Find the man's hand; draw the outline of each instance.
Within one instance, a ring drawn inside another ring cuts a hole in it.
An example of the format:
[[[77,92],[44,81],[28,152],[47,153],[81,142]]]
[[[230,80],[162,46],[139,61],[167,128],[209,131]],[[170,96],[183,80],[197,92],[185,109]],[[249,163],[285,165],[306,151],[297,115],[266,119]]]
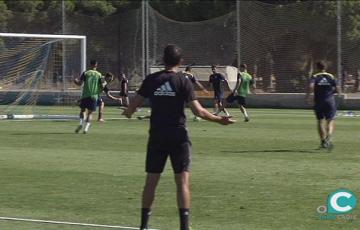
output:
[[[79,78],[75,78],[74,81],[75,84],[77,85],[81,85],[81,82]]]
[[[221,116],[221,120],[218,121],[219,124],[226,125],[232,124],[236,122],[236,120],[232,120],[232,118],[231,120],[232,116]]]

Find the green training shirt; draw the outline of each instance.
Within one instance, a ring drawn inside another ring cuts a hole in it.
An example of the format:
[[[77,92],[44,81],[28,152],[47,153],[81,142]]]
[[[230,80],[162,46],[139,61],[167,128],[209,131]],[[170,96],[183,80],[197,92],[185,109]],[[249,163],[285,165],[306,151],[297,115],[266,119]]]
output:
[[[240,96],[245,97],[249,94],[250,90],[250,86],[252,78],[252,77],[249,73],[245,72],[240,72],[241,82],[241,83],[238,89],[237,89],[239,97]]]
[[[86,98],[90,97],[96,100],[97,100],[99,95],[101,91],[101,84],[100,80],[102,76],[101,73],[95,70],[89,70],[87,71],[86,71],[82,74],[81,79],[84,83],[83,87],[82,96],[81,98]]]

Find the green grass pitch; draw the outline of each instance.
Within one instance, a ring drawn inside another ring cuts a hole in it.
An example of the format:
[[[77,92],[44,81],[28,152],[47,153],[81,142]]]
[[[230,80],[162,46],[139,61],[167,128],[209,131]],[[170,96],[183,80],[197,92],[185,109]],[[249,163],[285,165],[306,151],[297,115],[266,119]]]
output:
[[[231,126],[223,126],[205,121],[193,122],[189,115],[188,126],[193,145],[193,156],[191,186],[192,192],[192,212],[191,221],[193,230],[215,230],[310,229],[360,229],[360,206],[351,213],[357,217],[355,221],[332,220],[319,220],[316,210],[320,205],[325,205],[328,194],[339,188],[349,188],[360,198],[359,136],[360,126],[360,117],[339,117],[336,122],[334,141],[335,149],[331,152],[317,150],[319,143],[312,110],[290,110],[248,109],[252,120],[248,123],[243,122],[239,111],[232,108],[231,112],[239,122]],[[103,124],[93,123],[89,134],[74,134],[78,121],[0,121],[0,216],[128,226],[138,227],[139,221],[140,196],[144,180],[144,161],[149,121],[110,119]],[[158,188],[152,217],[150,223],[152,228],[164,230],[178,230],[178,216],[175,199],[175,186],[170,165],[168,164]],[[5,221],[0,220],[0,230],[61,230],[104,229],[100,228]],[[120,117],[120,110],[108,107],[104,119]]]

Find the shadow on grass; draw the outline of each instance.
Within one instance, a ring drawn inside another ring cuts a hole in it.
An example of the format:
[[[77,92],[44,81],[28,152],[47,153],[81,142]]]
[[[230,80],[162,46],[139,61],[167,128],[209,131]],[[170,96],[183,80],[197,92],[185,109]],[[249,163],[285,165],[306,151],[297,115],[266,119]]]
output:
[[[71,132],[25,132],[21,133],[13,133],[9,135],[20,136],[38,135],[76,135],[76,134],[77,133]],[[81,134],[77,134],[78,135],[79,135]]]
[[[236,151],[224,150],[220,152],[227,153],[317,153],[322,152],[320,148],[319,150],[318,148],[316,149],[278,149],[268,150],[270,149],[264,150],[242,150]]]

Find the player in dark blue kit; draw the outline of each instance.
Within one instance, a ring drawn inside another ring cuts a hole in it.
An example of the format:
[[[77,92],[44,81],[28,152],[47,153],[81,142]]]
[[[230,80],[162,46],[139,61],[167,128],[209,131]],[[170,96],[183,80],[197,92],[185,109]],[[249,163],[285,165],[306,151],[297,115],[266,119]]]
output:
[[[189,230],[190,189],[189,186],[191,150],[191,144],[188,135],[186,126],[185,105],[187,104],[195,115],[207,120],[215,122],[224,125],[230,124],[234,122],[228,117],[222,117],[213,115],[201,106],[195,97],[192,83],[180,72],[178,72],[178,68],[182,61],[181,49],[174,45],[168,45],[164,50],[163,60],[165,65],[165,70],[154,73],[146,77],[136,95],[128,107],[123,113],[126,117],[130,118],[138,106],[142,104],[146,97],[149,99],[151,107],[150,127],[146,161],[146,169],[147,175],[142,197],[142,201],[141,230],[148,229],[148,222],[151,212],[151,208],[155,195],[155,190],[166,163],[167,158],[170,157],[171,162],[175,176],[175,180],[177,188],[177,196],[180,218],[180,230]]]
[[[214,92],[214,110],[215,108],[214,114],[217,115],[221,112],[223,111],[226,115],[227,116],[229,116],[229,114],[227,110],[225,109],[223,101],[224,97],[224,93],[223,84],[221,83],[226,82],[227,86],[228,84],[228,83],[224,76],[220,73],[218,73],[215,65],[211,66],[213,74],[209,76],[209,82],[212,84]]]
[[[129,81],[127,77],[126,77],[124,73],[120,73],[118,79],[120,83],[120,94],[119,94],[121,98],[121,105],[127,107],[129,103],[128,92],[128,85]]]
[[[334,130],[335,121],[334,120],[336,113],[336,104],[335,100],[334,93],[338,93],[341,91],[337,85],[336,80],[332,74],[326,72],[326,66],[324,62],[317,62],[316,65],[318,73],[312,76],[309,87],[308,102],[314,104],[314,108],[316,116],[318,123],[317,125],[319,134],[321,141],[321,148],[326,148],[331,150],[333,146],[331,138]]]
[[[121,103],[121,98],[117,98],[113,96],[110,94],[110,90],[108,87],[109,84],[113,81],[114,77],[112,73],[106,73],[104,77],[101,78],[101,84],[102,92],[104,92],[108,98],[109,98],[116,101],[120,101]],[[98,108],[99,106],[98,118],[98,122],[104,122],[103,115],[105,105],[104,101],[101,97],[100,94],[97,102]]]
[[[186,67],[184,72],[183,73],[185,77],[189,79],[192,83],[194,85],[196,85],[206,94],[210,93],[206,90],[206,89],[197,79],[194,75],[191,70],[191,65],[190,65]],[[196,121],[202,120],[201,119],[195,116],[193,120]]]

